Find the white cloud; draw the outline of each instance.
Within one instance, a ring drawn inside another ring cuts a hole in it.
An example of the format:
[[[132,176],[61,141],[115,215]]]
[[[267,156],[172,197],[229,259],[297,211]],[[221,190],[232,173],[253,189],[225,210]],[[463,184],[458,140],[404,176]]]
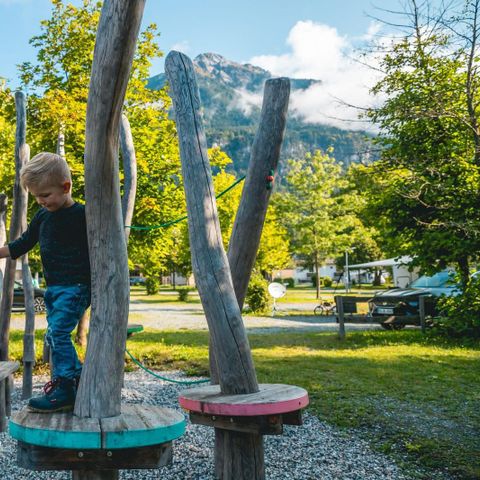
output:
[[[186,40],[179,42],[172,45],[170,50],[173,50],[181,52],[185,54],[188,54],[191,49],[191,47],[188,41]]]
[[[304,91],[292,92],[289,109],[308,122],[328,124],[350,129],[365,129],[369,125],[358,121],[359,110],[346,105],[362,107],[371,106],[375,100],[368,91],[379,78],[379,72],[354,60],[360,56],[355,49],[358,42],[375,41],[379,34],[379,25],[372,24],[364,35],[354,39],[340,34],[334,27],[309,21],[298,21],[289,33],[286,42],[291,52],[277,56],[273,55],[263,55],[254,57],[248,61],[269,71],[274,75],[320,80],[322,84],[316,84]],[[365,60],[371,65],[376,65],[376,60],[372,57]]]

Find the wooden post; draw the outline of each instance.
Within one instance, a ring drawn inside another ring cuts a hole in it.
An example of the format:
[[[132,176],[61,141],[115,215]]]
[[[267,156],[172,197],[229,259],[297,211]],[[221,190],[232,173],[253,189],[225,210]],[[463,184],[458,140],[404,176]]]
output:
[[[421,295],[419,297],[419,310],[420,324],[422,333],[426,333],[425,314],[425,297]]]
[[[34,292],[32,278],[28,262],[28,253],[22,257],[22,281],[24,294],[25,308],[25,328],[23,342],[23,364],[24,370],[22,380],[22,398],[25,399],[32,397],[32,386],[33,368],[35,364],[35,323],[34,300]]]
[[[258,385],[249,345],[235,293],[227,257],[223,248],[204,130],[200,113],[200,99],[192,62],[188,57],[178,52],[171,52],[166,59],[165,70],[170,83],[180,147],[182,169],[187,201],[189,232],[194,274],[207,321],[216,358],[221,392],[228,394],[240,394],[258,392]],[[234,431],[223,451],[226,456],[223,460],[216,457],[217,477],[224,479],[264,479],[264,454],[262,437],[258,435],[249,436],[249,442],[244,438],[245,434]]]
[[[343,340],[345,339],[345,325],[344,308],[343,297],[341,296],[335,296],[335,299],[339,324],[339,330],[338,334],[340,339]]]
[[[0,193],[0,246],[4,246],[6,242],[6,214],[8,202],[8,199],[5,193]],[[5,257],[0,260],[0,299],[1,299],[3,288],[3,282],[5,271],[6,261]]]
[[[92,302],[89,343],[75,406],[75,414],[80,417],[104,418],[119,415],[124,366],[124,355],[128,317],[129,289],[127,252],[121,210],[118,167],[118,143],[121,112],[144,8],[146,0],[105,0],[102,8],[95,47],[87,109],[85,158],[86,204],[87,228],[92,276]]]
[[[288,78],[269,79],[265,84],[262,110],[259,125],[253,145],[249,165],[240,203],[236,216],[229,244],[228,257],[236,298],[241,311],[260,242],[262,231],[272,189],[271,182],[267,182],[267,177],[274,175],[277,169],[285,129],[290,90],[290,82]],[[255,443],[263,448],[261,437],[256,435],[244,435],[232,440],[231,436],[236,434],[224,429],[215,428],[215,451],[217,476],[221,476],[233,459],[229,458],[229,454],[232,450],[228,448],[234,441],[238,444],[245,441],[247,445],[238,445],[241,450],[248,450],[248,445]],[[215,351],[210,347],[210,362],[212,383],[218,383],[218,374],[216,370]]]
[[[134,209],[137,186],[137,167],[135,151],[130,125],[126,116],[123,113],[121,119],[120,140],[123,163],[124,177],[124,193],[122,199],[122,209],[124,225],[131,225]],[[125,228],[125,235],[127,246],[131,228]]]
[[[25,104],[26,98],[23,92],[15,92],[16,116],[16,133],[15,156],[15,168],[16,172],[13,193],[13,206],[10,223],[10,233],[9,238],[11,242],[20,236],[22,223],[22,213],[25,209],[24,203],[26,199],[22,193],[22,189],[20,182],[19,173],[29,154],[29,150],[26,144],[26,111]],[[8,360],[8,349],[11,311],[13,300],[14,281],[15,277],[16,261],[8,257],[6,265],[2,297],[0,305],[0,360],[4,361]]]

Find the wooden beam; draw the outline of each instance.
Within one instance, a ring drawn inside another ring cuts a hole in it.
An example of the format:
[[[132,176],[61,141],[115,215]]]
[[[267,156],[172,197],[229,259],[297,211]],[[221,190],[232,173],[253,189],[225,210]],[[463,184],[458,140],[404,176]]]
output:
[[[345,297],[339,296],[335,296],[335,301],[337,309],[338,320],[339,324],[339,329],[338,333],[340,340],[344,340],[345,338],[345,324],[344,305],[343,300],[344,302]]]
[[[85,188],[87,227],[92,275],[92,302],[89,343],[75,406],[75,415],[82,417],[104,418],[119,415],[124,366],[124,354],[128,318],[129,288],[127,253],[121,208],[118,166],[118,146],[120,117],[145,4],[145,0],[104,0],[97,32],[87,108],[85,158]]]
[[[0,192],[0,246],[4,246],[7,240],[6,233],[6,215],[8,202],[8,198],[6,194]],[[0,260],[0,299],[1,299],[3,288],[3,282],[5,271],[6,261],[5,257]]]

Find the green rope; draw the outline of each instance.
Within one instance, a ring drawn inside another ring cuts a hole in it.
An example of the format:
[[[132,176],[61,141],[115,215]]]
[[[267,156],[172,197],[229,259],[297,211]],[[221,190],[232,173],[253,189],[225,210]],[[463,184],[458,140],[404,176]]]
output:
[[[187,215],[182,216],[182,217],[166,222],[162,224],[150,226],[143,226],[129,225],[131,226],[126,225],[125,228],[128,228],[136,230],[150,230],[168,227],[187,219]],[[218,194],[215,198],[218,199],[220,198],[236,186],[245,179],[245,176],[242,176],[231,185],[223,191]]]
[[[179,384],[189,385],[205,383],[210,382],[210,379],[204,380],[188,381],[176,380],[161,376],[157,374],[151,370],[146,367],[129,352],[128,349],[125,349],[126,353],[129,355],[133,362],[146,372],[155,377],[168,382]]]

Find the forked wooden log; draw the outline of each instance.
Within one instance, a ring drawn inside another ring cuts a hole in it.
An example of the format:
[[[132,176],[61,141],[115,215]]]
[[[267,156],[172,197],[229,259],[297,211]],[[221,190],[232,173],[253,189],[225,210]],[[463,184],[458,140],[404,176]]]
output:
[[[104,418],[119,415],[128,317],[129,289],[127,252],[122,217],[119,184],[118,161],[118,144],[120,117],[139,30],[145,4],[145,0],[106,0],[103,4],[97,34],[87,107],[85,161],[87,231],[92,271],[92,304],[88,347],[75,407],[75,414],[80,417]]]
[[[215,351],[220,388],[224,394],[242,394],[258,392],[258,385],[249,345],[235,293],[227,257],[223,248],[205,136],[200,111],[200,99],[192,62],[188,57],[178,52],[171,52],[166,59],[165,70],[170,83],[180,147],[183,178],[186,192],[190,241],[195,279],[209,327],[211,342]],[[262,436],[248,433],[233,432],[228,438],[229,443],[221,446],[220,453],[230,460],[228,465],[216,454],[216,471],[220,479],[264,479],[264,453]]]

